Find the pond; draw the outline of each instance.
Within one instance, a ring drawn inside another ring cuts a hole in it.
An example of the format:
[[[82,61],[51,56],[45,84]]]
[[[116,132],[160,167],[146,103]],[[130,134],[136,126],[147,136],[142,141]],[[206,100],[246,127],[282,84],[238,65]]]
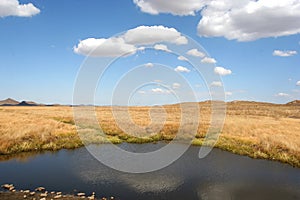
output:
[[[21,159],[14,158],[9,160],[0,162],[0,184],[7,183],[13,183],[17,189],[33,189],[39,186],[43,186],[49,191],[60,191],[71,194],[82,191],[89,194],[95,191],[97,197],[108,197],[113,196],[117,199],[126,200],[141,199],[145,200],[156,199],[166,199],[178,200],[187,199],[191,200],[206,199],[212,200],[217,199],[227,200],[254,199],[270,199],[274,200],[279,199],[300,199],[300,169],[291,167],[289,165],[271,161],[254,159],[244,156],[237,155],[217,149],[215,149],[206,157],[202,159],[198,159],[199,147],[191,146],[188,150],[182,157],[166,168],[154,172],[141,174],[132,174],[120,172],[109,168],[100,163],[83,148],[72,150],[61,150],[57,152],[47,152],[34,155],[30,154],[23,154]],[[150,144],[129,144],[125,143],[119,145],[123,148],[130,149],[137,152],[156,149],[164,145],[164,143]],[[93,146],[101,151],[105,145]]]

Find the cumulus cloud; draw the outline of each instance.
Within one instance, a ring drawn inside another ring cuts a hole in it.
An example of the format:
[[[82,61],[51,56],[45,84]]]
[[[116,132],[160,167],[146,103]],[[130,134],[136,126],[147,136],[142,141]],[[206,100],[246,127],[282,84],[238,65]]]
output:
[[[159,50],[169,52],[171,52],[171,50],[169,50],[167,46],[163,44],[156,44],[154,47],[155,50]]]
[[[300,81],[297,81],[296,85],[299,86],[300,86]]]
[[[0,17],[14,16],[23,17],[30,17],[40,13],[40,10],[31,3],[25,4],[20,4],[18,0],[0,0]]]
[[[187,44],[188,42],[187,38],[181,35],[182,34],[175,29],[176,28],[170,28],[166,27],[159,25],[161,26],[140,26],[133,29],[129,30],[125,33],[123,37],[126,42],[130,44],[138,45],[143,44],[152,44],[162,42],[168,42],[178,44],[178,45]]]
[[[135,53],[138,49],[133,45],[125,43],[124,39],[120,38],[107,38],[109,39],[102,38],[98,39],[94,38],[89,38],[82,41],[80,41],[78,45],[74,47],[74,52],[78,54],[85,55],[87,55],[97,57],[113,57],[129,55]]]
[[[185,67],[181,66],[178,66],[173,70],[177,72],[183,72],[188,73],[191,71]]]
[[[133,0],[136,5],[140,8],[142,12],[151,14],[168,13],[175,15],[194,15],[199,12],[202,16],[198,24],[197,31],[200,36],[211,37],[224,37],[230,40],[247,41],[252,41],[262,38],[286,36],[300,33],[300,0],[294,0],[238,0],[234,1],[230,0],[187,0],[183,1],[157,0]]]
[[[215,67],[214,72],[219,75],[223,76],[232,74],[232,71],[228,69],[226,69],[222,67]]]
[[[74,47],[74,52],[78,54],[93,56],[102,57],[111,57],[124,56],[138,52],[136,51],[141,51],[145,49],[145,47],[139,45],[144,45],[155,44],[154,48],[157,50],[161,50],[165,51],[170,52],[166,45],[162,44],[156,44],[159,42],[166,42],[173,43],[179,45],[188,43],[187,39],[179,33],[176,29],[162,26],[141,26],[129,30],[122,35],[117,37],[105,38],[88,38],[84,40],[80,41],[78,45]]]
[[[279,93],[274,96],[281,97],[289,97],[290,95],[286,93]]]
[[[202,59],[201,62],[204,63],[215,64],[217,62],[214,58],[206,57]]]
[[[188,51],[187,54],[193,56],[197,57],[201,57],[201,58],[205,56],[205,54],[204,53],[199,51],[200,50],[194,49],[192,49]]]
[[[230,40],[235,39],[239,41],[250,41],[262,38],[285,36],[300,33],[300,0],[288,0],[284,1],[280,0],[256,0],[258,1],[248,0],[235,1],[227,0],[213,0],[208,3],[206,8],[201,13],[202,17],[198,25],[198,33],[200,36],[213,37],[224,37]]]
[[[170,13],[174,15],[178,15],[182,16],[189,15],[195,15],[196,12],[203,8],[204,4],[205,1],[201,0],[186,0],[182,1],[178,0],[174,1],[166,0],[133,0],[134,3],[140,8],[142,12],[148,13],[154,15],[156,15],[160,13]]]
[[[274,50],[273,55],[274,56],[287,57],[292,56],[297,54],[297,51],[293,51],[289,50],[288,51]]]
[[[169,94],[172,93],[168,90],[166,90],[159,88],[154,88],[150,90],[152,91],[150,92],[157,94]]]
[[[152,63],[147,63],[146,62],[145,67],[153,67],[155,65]]]
[[[188,61],[188,59],[186,57],[182,56],[178,56],[178,58],[176,59],[183,61]]]
[[[173,89],[179,89],[181,86],[181,84],[177,83],[173,83],[172,86]]]
[[[223,86],[222,82],[218,81],[213,81],[211,84],[211,86],[216,87],[222,87]]]

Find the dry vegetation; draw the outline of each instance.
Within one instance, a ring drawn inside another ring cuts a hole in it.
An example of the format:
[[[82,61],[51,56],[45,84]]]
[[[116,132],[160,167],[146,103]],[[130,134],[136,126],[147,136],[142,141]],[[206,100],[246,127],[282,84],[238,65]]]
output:
[[[292,165],[300,167],[300,105],[277,105],[265,103],[245,102],[232,102],[227,104],[227,112],[224,126],[216,147],[240,154],[258,158],[263,158],[282,161]],[[77,131],[73,118],[72,107],[56,106],[54,107],[0,107],[0,159],[6,155],[25,151],[56,150],[63,148],[75,148],[90,143],[102,143],[107,142],[97,127],[88,124],[88,119],[86,124],[78,124],[79,135]],[[181,114],[181,110],[179,105],[171,105],[162,107],[129,107],[129,118],[127,112],[127,108],[121,107],[114,107],[114,114],[111,107],[96,107],[97,117],[102,129],[109,141],[114,143],[127,142],[142,143],[163,140],[172,140],[177,133],[180,126]],[[207,131],[211,121],[211,106],[210,102],[199,103],[200,109],[200,123],[193,144],[198,145],[202,145]],[[194,125],[187,120],[181,127],[183,127],[181,137],[184,138],[190,137]],[[115,120],[114,115],[120,116],[118,121]],[[191,109],[191,116],[194,111]]]

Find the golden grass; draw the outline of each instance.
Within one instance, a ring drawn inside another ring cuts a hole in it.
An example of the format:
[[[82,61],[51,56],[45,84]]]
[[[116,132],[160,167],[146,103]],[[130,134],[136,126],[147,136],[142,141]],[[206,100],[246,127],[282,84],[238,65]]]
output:
[[[96,110],[98,121],[101,126],[102,130],[106,135],[100,135],[101,131],[96,127],[88,125],[88,118],[86,124],[77,126],[80,134],[78,134],[73,118],[73,112],[71,107],[64,106],[50,107],[0,107],[0,154],[5,155],[26,151],[57,150],[63,148],[74,148],[91,143],[103,143],[107,142],[106,137],[113,143],[129,142],[136,143],[154,142],[162,140],[172,140],[176,135],[180,126],[181,116],[181,112],[180,105],[170,105],[162,107],[132,107],[128,108],[122,107],[97,107]],[[262,158],[281,161],[300,167],[300,106],[286,105],[277,105],[265,103],[245,102],[233,102],[227,104],[227,110],[225,123],[216,147],[239,154],[246,155],[256,158]],[[211,122],[211,104],[208,102],[199,103],[200,109],[200,123],[198,128],[196,137],[193,141],[193,145],[203,145],[204,138]],[[181,138],[191,137],[191,131],[194,126],[187,122],[181,125],[183,134]],[[119,120],[115,120],[114,115],[117,115]],[[127,108],[130,111],[128,116]]]

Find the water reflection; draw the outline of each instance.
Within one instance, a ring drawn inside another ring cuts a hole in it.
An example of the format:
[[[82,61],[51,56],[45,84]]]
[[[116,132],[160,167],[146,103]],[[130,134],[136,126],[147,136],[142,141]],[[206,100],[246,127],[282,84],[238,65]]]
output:
[[[64,150],[54,153],[47,152],[42,154],[22,154],[18,158],[0,162],[0,184],[5,183],[13,183],[18,188],[27,189],[33,189],[39,186],[44,186],[49,190],[64,191],[62,192],[72,193],[74,189],[88,193],[95,191],[98,197],[107,196],[105,197],[114,196],[118,199],[141,199],[145,200],[156,199],[170,199],[174,200],[189,199],[217,200],[238,199],[300,199],[300,170],[285,164],[263,160],[256,160],[246,157],[236,155],[216,149],[207,157],[203,159],[198,159],[199,147],[191,147],[181,158],[168,167],[152,173],[136,174],[123,173],[109,168],[100,163],[83,148],[74,150]],[[123,144],[122,148],[129,148],[135,152],[157,149],[161,145],[166,145],[163,143],[156,144]],[[99,152],[106,148],[103,145],[94,147],[99,148]]]

